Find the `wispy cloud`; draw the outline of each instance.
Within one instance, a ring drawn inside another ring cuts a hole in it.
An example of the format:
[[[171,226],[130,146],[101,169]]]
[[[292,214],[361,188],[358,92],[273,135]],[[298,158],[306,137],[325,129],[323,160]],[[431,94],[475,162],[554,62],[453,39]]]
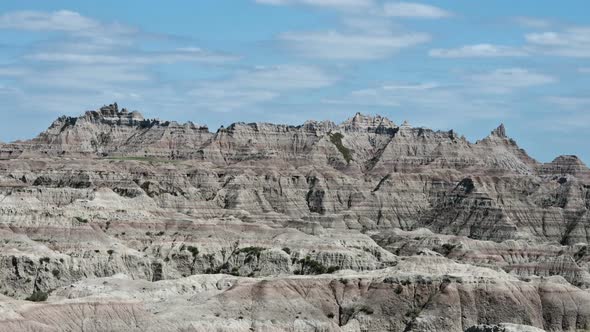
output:
[[[333,98],[326,98],[323,102],[327,105],[336,105],[340,107],[348,107],[364,109],[376,107],[395,110],[394,113],[411,114],[413,118],[420,119],[422,125],[432,125],[438,127],[453,127],[462,122],[484,119],[493,119],[506,116],[509,112],[506,102],[493,96],[477,93],[460,84],[446,85],[435,82],[409,83],[392,82],[381,85],[352,91],[347,94]]]
[[[504,68],[460,77],[454,82],[445,84],[434,81],[428,81],[417,83],[392,82],[361,89],[353,90],[346,94],[336,97],[327,98],[322,101],[327,105],[339,105],[343,107],[380,108],[389,108],[401,111],[411,110],[415,117],[421,118],[428,123],[435,122],[437,126],[467,121],[496,119],[500,117],[509,117],[514,110],[514,105],[522,95],[515,93],[519,90],[556,82],[554,77],[521,68]]]
[[[520,57],[530,55],[524,49],[516,47],[488,44],[474,44],[452,49],[433,49],[429,51],[429,55],[433,57],[446,58],[457,58],[480,57]]]
[[[551,27],[553,24],[551,20],[544,19],[532,17],[523,16],[513,17],[512,21],[519,25],[527,28],[538,29],[543,29]]]
[[[512,92],[516,89],[554,83],[558,80],[557,79],[548,75],[535,72],[521,68],[507,68],[505,69],[499,69],[489,72],[475,75],[468,77],[471,81],[478,84],[478,88],[483,92],[500,93],[508,93]]]
[[[371,60],[389,57],[404,49],[431,41],[431,34],[420,32],[404,31],[398,26],[392,25],[392,18],[440,18],[452,16],[450,12],[434,6],[411,2],[387,2],[367,0],[256,0],[256,3],[276,5],[304,5],[320,7],[326,7],[340,10],[342,26],[330,30],[316,31],[291,31],[278,34],[276,39],[285,49],[293,51],[297,55],[311,58],[337,60]]]
[[[0,29],[10,29],[36,31],[60,31],[75,32],[100,29],[103,26],[97,21],[74,12],[65,10],[50,12],[28,11],[19,11],[6,13],[0,16]]]
[[[440,18],[444,18],[452,16],[452,13],[450,12],[435,6],[418,3],[410,2],[392,2],[384,4],[383,8],[383,12],[385,16],[391,17],[414,18],[436,19]]]
[[[29,60],[49,62],[57,62],[89,65],[100,64],[106,64],[119,65],[123,64],[136,65],[169,64],[180,62],[220,63],[224,63],[236,60],[240,58],[234,56],[219,54],[198,49],[188,49],[177,49],[172,51],[160,52],[150,52],[132,51],[131,53],[111,54],[81,53],[47,52],[42,52],[25,55],[25,58]]]
[[[429,35],[424,33],[411,33],[395,35],[376,35],[356,33],[343,33],[335,31],[328,32],[296,32],[284,33],[279,36],[279,40],[288,48],[303,56],[316,58],[344,60],[367,60],[383,58],[390,56],[406,48],[427,42],[431,39]]]
[[[430,56],[436,57],[449,58],[488,57],[514,57],[532,55],[542,55],[568,57],[590,57],[590,27],[572,27],[559,31],[550,31],[527,33],[524,36],[524,44],[517,46],[508,46],[485,43],[472,45],[467,45],[455,48],[445,49],[434,49],[429,52]],[[539,28],[550,25],[537,22],[536,27]],[[519,18],[522,20],[526,18]]]
[[[578,72],[581,73],[586,74],[590,74],[590,67],[580,67],[582,68],[578,68]]]
[[[237,57],[213,52],[194,47],[188,46],[155,52],[142,50],[141,41],[146,35],[137,28],[116,23],[105,23],[72,11],[62,10],[52,12],[26,11],[9,12],[0,16],[0,30],[10,29],[15,30],[34,31],[40,33],[51,31],[61,32],[63,36],[55,40],[38,42],[30,53],[24,55],[25,60],[48,62],[56,62],[89,65],[93,64],[132,65],[144,65],[183,62],[206,62],[217,63],[231,61],[235,61]]]
[[[339,9],[346,9],[368,7],[372,6],[375,2],[372,0],[255,0],[256,3],[270,5],[303,5],[325,7],[329,7]]]
[[[192,99],[186,96],[188,88],[183,86],[184,82],[166,82],[162,74],[167,72],[163,66],[178,64],[189,64],[211,68],[238,61],[239,57],[207,50],[161,35],[143,32],[138,28],[117,23],[105,22],[70,11],[61,10],[52,12],[28,11],[9,12],[0,15],[0,30],[28,31],[45,38],[35,38],[20,55],[0,67],[0,84],[9,84],[13,89],[3,91],[3,97],[10,98],[15,108],[60,113],[79,112],[82,106],[96,106],[114,100],[132,102],[137,105],[164,105],[167,110],[171,105],[188,105]],[[46,38],[48,31],[52,33],[50,38]]]
[[[568,57],[590,57],[590,27],[574,27],[558,32],[553,31],[537,33],[530,33],[525,35],[526,41],[540,52],[545,54]]]
[[[337,77],[331,75],[316,67],[295,65],[279,65],[281,66],[261,67],[239,71],[231,77],[223,80],[205,82],[188,92],[198,105],[207,109],[222,112],[232,111],[263,102],[272,100],[287,92],[293,92],[299,90],[316,89],[332,85],[337,81]]]

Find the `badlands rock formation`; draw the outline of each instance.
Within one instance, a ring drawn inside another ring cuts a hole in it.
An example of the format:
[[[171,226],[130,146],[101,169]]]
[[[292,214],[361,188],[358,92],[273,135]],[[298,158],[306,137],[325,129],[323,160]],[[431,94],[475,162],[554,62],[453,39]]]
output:
[[[473,144],[458,134],[396,124],[384,117],[357,115],[340,124],[310,121],[298,126],[238,122],[213,133],[205,126],[146,119],[138,112],[130,112],[113,104],[77,117],[61,117],[35,139],[0,145],[0,331],[582,331],[590,329],[590,170],[576,156],[560,156],[550,163],[539,163],[516,145],[502,124],[487,137]]]

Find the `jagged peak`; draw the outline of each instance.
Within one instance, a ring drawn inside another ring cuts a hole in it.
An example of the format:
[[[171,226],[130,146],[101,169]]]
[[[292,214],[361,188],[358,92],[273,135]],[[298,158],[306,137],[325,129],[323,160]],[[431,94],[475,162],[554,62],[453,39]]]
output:
[[[338,126],[346,130],[373,130],[379,128],[396,128],[397,126],[392,121],[387,118],[380,115],[370,116],[372,115],[367,115],[357,112],[353,117],[348,119]]]
[[[120,109],[116,102],[112,104],[104,105],[96,110],[91,110],[87,111],[82,115],[77,117],[67,116],[62,116],[53,122],[49,129],[57,128],[61,130],[67,127],[74,127],[80,122],[89,123],[97,125],[102,124],[112,126],[130,126],[134,127],[147,128],[155,126],[175,128],[183,127],[203,131],[208,131],[208,127],[205,125],[196,124],[190,121],[184,123],[180,123],[176,121],[162,121],[158,119],[147,119],[138,111],[130,111],[125,108]]]
[[[506,129],[503,123],[501,123],[498,127],[491,131],[491,133],[485,138],[476,142],[476,144],[483,143],[488,142],[486,143],[495,142],[494,144],[506,144],[510,145],[517,146],[517,145],[516,141],[509,137],[506,133]]]
[[[498,127],[491,132],[491,136],[493,136],[501,138],[507,138],[505,126],[502,122]]]
[[[87,111],[83,117],[96,120],[116,121],[123,120],[138,121],[142,121],[145,119],[142,114],[138,111],[134,111],[130,112],[125,108],[119,110],[117,102],[109,105],[103,106],[97,110],[93,111]]]

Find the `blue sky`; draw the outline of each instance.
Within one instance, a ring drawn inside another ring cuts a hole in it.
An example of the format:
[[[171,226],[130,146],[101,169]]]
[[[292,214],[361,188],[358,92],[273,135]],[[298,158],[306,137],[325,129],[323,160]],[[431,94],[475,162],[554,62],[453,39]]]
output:
[[[459,0],[410,2],[371,0],[279,0],[119,1],[3,0],[0,5],[0,141],[34,137],[60,115],[76,115],[114,101],[149,117],[206,124],[213,130],[236,121],[261,121],[299,124],[308,119],[342,121],[357,112],[385,115],[395,122],[446,130],[453,129],[474,141],[484,137],[502,121],[510,135],[537,160],[549,161],[559,154],[576,154],[590,164],[590,34],[590,3],[586,0],[560,2],[551,0],[487,1]]]

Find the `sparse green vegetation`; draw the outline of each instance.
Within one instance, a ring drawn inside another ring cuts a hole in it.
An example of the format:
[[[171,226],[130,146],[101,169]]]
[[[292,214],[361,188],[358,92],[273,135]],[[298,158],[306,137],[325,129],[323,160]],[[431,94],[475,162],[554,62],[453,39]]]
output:
[[[330,274],[335,272],[341,269],[337,266],[331,266],[327,268],[326,273]]]
[[[334,134],[330,134],[330,141],[335,145],[346,161],[349,164],[352,159],[352,155],[351,150],[347,148],[343,145],[342,140],[344,136],[340,133],[332,133]]]
[[[251,247],[246,247],[238,249],[235,254],[245,253],[246,257],[245,259],[245,263],[247,263],[251,262],[254,258],[255,256],[258,260],[260,258],[260,254],[265,250],[265,248],[259,247],[249,246]]]
[[[297,261],[301,266],[300,270],[296,271],[295,270],[295,274],[304,275],[316,275],[329,273],[333,273],[339,270],[340,268],[336,266],[332,266],[328,267],[325,266],[321,263],[310,258],[310,256],[307,256],[303,259]]]
[[[374,312],[374,310],[370,307],[366,305],[364,305],[359,308],[359,312],[360,312],[364,313],[368,315],[372,315]]]
[[[445,256],[449,255],[457,246],[454,244],[449,243],[445,243],[439,248],[435,248],[434,250]]]
[[[188,246],[187,248],[186,246],[186,250],[190,252],[193,256],[194,257],[198,256],[199,254],[199,249],[196,247],[192,246]]]
[[[419,316],[421,312],[421,309],[419,308],[414,308],[405,314],[405,316],[409,318],[411,320],[413,320]]]
[[[43,302],[47,300],[48,296],[49,295],[45,292],[41,291],[34,291],[33,294],[26,298],[25,300],[35,302]]]
[[[89,220],[85,218],[79,217],[75,217],[76,220],[80,223],[84,223],[84,224],[89,222]]]

